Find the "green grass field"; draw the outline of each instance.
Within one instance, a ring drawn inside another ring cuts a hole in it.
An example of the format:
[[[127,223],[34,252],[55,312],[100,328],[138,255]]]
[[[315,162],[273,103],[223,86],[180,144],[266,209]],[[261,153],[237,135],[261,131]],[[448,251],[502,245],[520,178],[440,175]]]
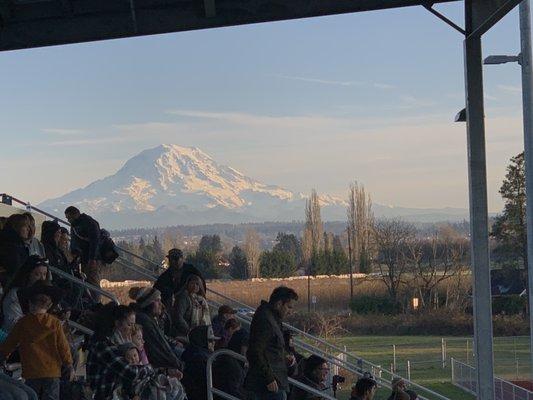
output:
[[[464,400],[471,400],[475,397],[451,384],[451,376],[450,357],[473,365],[472,346],[472,338],[445,337],[446,357],[446,364],[443,369],[442,356],[442,338],[434,336],[368,336],[352,337],[348,336],[329,340],[342,347],[346,347],[347,351],[389,370],[393,361],[393,344],[396,350],[396,373],[407,378],[407,360],[411,366],[411,380],[451,399]],[[526,377],[529,373],[529,337],[517,337],[515,338],[495,338],[494,342],[495,364],[496,375],[509,380],[515,380]],[[387,390],[381,389],[378,394],[378,400],[386,399],[389,394]],[[339,397],[344,398],[350,385],[347,385]]]

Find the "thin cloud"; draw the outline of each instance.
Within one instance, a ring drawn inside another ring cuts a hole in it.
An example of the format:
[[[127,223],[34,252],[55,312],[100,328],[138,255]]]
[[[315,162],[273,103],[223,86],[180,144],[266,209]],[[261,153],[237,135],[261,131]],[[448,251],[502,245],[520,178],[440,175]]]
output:
[[[60,128],[45,128],[41,130],[45,133],[56,135],[65,136],[75,136],[83,134],[85,131],[80,129]]]
[[[499,84],[501,85],[497,85],[498,89],[502,90],[503,91],[515,93],[521,93],[522,91],[521,87],[517,86],[509,85],[503,85]]]
[[[435,105],[435,102],[431,100],[417,98],[410,95],[402,95],[404,96],[400,96],[400,100],[406,108],[425,107],[430,107]]]
[[[276,77],[289,80],[304,81],[302,82],[316,83],[328,85],[343,86],[360,86],[364,84],[364,82],[354,81],[343,81],[329,80],[312,78],[295,76],[279,75],[275,75]]]
[[[114,136],[116,137],[93,138],[74,140],[70,140],[58,141],[47,143],[47,145],[54,147],[70,147],[85,146],[105,144],[130,142],[134,140],[130,137],[122,136]]]
[[[374,83],[373,85],[375,88],[387,90],[396,88],[396,86],[384,83]]]

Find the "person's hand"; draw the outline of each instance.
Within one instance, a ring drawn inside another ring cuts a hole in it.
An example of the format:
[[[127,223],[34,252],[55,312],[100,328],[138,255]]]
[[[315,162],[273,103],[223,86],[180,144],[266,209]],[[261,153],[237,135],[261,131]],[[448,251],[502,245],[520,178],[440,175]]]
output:
[[[294,355],[292,354],[288,354],[286,358],[287,364],[288,366],[292,366],[296,363],[296,359]]]
[[[267,390],[270,392],[278,392],[278,386],[277,381],[274,380],[274,381],[267,385]]]
[[[170,377],[174,377],[180,380],[183,378],[183,373],[178,369],[169,369],[168,374]]]
[[[67,378],[69,382],[73,382],[75,379],[76,378],[74,369],[71,365],[68,369],[67,374]]]

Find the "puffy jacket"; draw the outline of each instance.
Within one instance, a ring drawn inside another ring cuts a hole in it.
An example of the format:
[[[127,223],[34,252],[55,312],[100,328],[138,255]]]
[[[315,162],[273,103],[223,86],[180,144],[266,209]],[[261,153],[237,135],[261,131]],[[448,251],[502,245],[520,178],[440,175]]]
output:
[[[208,349],[207,339],[206,335],[207,331],[207,327],[201,327],[192,331],[189,337],[189,344],[182,355],[182,360],[185,364],[183,372],[183,376],[182,383],[186,391],[188,400],[207,400],[207,380],[206,373],[207,361],[211,353]]]

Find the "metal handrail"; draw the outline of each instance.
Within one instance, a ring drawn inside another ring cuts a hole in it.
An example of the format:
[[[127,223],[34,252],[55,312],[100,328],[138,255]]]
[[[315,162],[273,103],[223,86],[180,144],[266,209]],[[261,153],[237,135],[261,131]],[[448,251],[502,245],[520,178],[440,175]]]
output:
[[[284,326],[288,328],[302,336],[319,343],[328,348],[346,356],[348,358],[353,358],[371,368],[390,375],[391,380],[396,377],[401,378],[412,386],[417,388],[442,400],[449,400],[448,398],[433,391],[406,379],[362,358],[350,353],[339,347],[288,324],[284,322]],[[115,262],[146,277],[151,281],[157,280],[157,275],[146,271],[146,268],[141,267],[121,257],[115,261]],[[327,353],[315,346],[310,345],[296,338],[295,344],[302,349],[321,356],[329,356]],[[334,364],[341,363],[340,367],[357,374],[361,374],[361,365],[356,365],[347,361],[334,357]],[[255,309],[246,304],[215,291],[207,287],[207,291],[236,304],[250,311],[255,311]],[[18,199],[8,195],[13,200],[18,203],[68,225],[69,223]],[[161,268],[161,265],[129,251],[116,246],[121,250],[156,267]],[[247,320],[241,314],[239,318],[247,323],[251,323],[251,319]],[[383,383],[390,385],[390,381],[381,378],[377,378]],[[423,400],[425,398],[420,396]]]
[[[68,323],[68,325],[81,332],[86,334],[90,336],[94,335],[94,331],[74,321],[69,320]]]
[[[113,294],[97,286],[87,282],[68,273],[56,267],[50,266],[48,268],[52,273],[72,282],[79,286],[83,287],[91,291],[96,292],[109,299],[118,305],[120,304],[118,298]]]
[[[212,368],[214,360],[221,355],[228,355],[242,362],[247,362],[246,357],[227,349],[216,350],[209,358],[208,357],[206,370],[207,378],[207,400],[213,400],[213,393],[229,400],[241,400],[233,396],[216,388],[213,387],[213,383]],[[290,384],[316,396],[329,400],[337,400],[328,394],[313,388],[298,381],[292,378],[288,378]]]
[[[72,225],[68,221],[51,214],[37,207],[35,207],[29,203],[12,196],[6,193],[1,193],[0,197],[8,196],[14,202],[24,206],[30,211],[35,211],[50,218],[69,227]],[[146,258],[136,254],[128,250],[118,246],[116,246],[117,248],[125,253],[142,260],[156,266],[161,269],[160,265]]]

